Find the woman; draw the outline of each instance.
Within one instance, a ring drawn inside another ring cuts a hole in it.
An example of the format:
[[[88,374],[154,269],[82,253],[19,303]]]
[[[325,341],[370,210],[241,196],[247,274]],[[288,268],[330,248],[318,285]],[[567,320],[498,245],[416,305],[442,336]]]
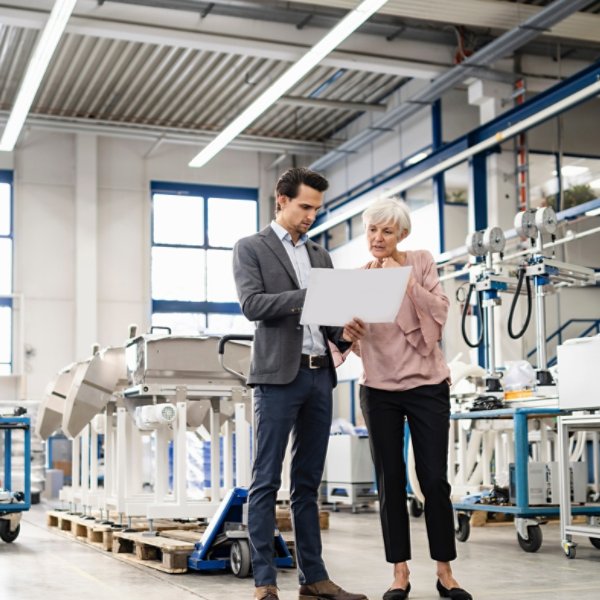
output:
[[[405,204],[393,199],[375,201],[363,215],[369,249],[374,259],[363,268],[395,268],[411,265],[412,269],[405,296],[395,321],[391,323],[367,325],[367,332],[361,340],[353,345],[353,350],[361,357],[364,371],[360,389],[361,408],[368,428],[372,455],[376,470],[386,560],[394,565],[394,579],[390,588],[383,596],[384,600],[405,600],[410,591],[408,561],[411,557],[406,495],[406,472],[403,454],[405,417],[410,429],[418,478],[425,500],[424,510],[431,557],[437,562],[437,589],[440,595],[455,600],[472,600],[472,596],[460,587],[453,575],[450,563],[456,556],[453,516],[447,472],[447,457],[450,409],[449,398],[449,370],[439,345],[447,315],[449,302],[442,289],[433,259],[429,251],[398,251],[397,246],[411,231],[410,215]]]

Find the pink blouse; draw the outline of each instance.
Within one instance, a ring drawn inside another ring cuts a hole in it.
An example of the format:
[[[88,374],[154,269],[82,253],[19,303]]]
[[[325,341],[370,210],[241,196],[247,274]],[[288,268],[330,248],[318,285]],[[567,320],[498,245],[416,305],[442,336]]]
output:
[[[352,350],[361,357],[364,371],[359,383],[373,388],[392,391],[408,390],[422,385],[437,384],[449,379],[450,373],[439,344],[442,336],[442,329],[447,319],[449,302],[443,291],[432,255],[427,250],[407,251],[405,266],[413,266],[412,275],[416,282],[405,296],[394,323],[367,324],[367,333],[361,340],[353,345]],[[370,268],[373,263],[369,263],[362,268]]]

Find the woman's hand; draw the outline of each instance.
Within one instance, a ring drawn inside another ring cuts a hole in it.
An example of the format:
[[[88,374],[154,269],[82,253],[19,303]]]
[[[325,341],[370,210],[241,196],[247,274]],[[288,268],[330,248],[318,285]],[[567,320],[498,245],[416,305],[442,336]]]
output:
[[[342,339],[348,342],[355,342],[359,340],[363,337],[366,332],[366,327],[364,322],[360,319],[355,317],[351,322],[345,324],[343,330]]]
[[[403,266],[406,260],[404,254],[397,251],[390,256],[384,258],[380,258],[375,261],[375,268],[395,268]]]

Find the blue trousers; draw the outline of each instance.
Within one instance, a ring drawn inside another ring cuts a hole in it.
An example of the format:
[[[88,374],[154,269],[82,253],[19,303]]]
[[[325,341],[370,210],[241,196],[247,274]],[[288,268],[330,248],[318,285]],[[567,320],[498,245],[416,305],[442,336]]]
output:
[[[300,584],[309,584],[329,578],[321,556],[322,548],[319,521],[318,494],[323,472],[332,418],[332,378],[329,368],[311,369],[301,367],[294,381],[285,385],[257,385],[254,390],[256,450],[249,493],[249,505],[248,522],[253,572],[256,586],[275,585],[277,574],[274,562],[274,541],[276,496],[281,484],[281,473],[284,456],[290,433],[292,437],[291,483],[290,496]]]

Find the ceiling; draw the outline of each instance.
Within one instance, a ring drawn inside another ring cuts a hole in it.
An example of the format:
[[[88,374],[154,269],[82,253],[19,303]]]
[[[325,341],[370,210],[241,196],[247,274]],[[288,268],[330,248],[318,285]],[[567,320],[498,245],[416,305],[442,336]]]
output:
[[[30,114],[30,123],[61,127],[69,126],[198,143],[216,134],[356,4],[355,0],[298,2],[237,0],[209,2],[190,0],[79,0],[59,47],[52,60]],[[383,113],[391,95],[413,78],[429,80],[447,71],[454,63],[549,4],[550,0],[430,0],[426,3],[415,0],[394,0],[293,88],[287,96],[262,115],[236,143],[241,147],[319,155],[336,146],[338,131],[364,113]],[[0,115],[10,111],[28,61],[52,3],[44,0],[0,1]],[[519,52],[549,60],[592,62],[600,57],[600,0],[542,34]],[[498,69],[490,69],[483,76],[499,78]]]

